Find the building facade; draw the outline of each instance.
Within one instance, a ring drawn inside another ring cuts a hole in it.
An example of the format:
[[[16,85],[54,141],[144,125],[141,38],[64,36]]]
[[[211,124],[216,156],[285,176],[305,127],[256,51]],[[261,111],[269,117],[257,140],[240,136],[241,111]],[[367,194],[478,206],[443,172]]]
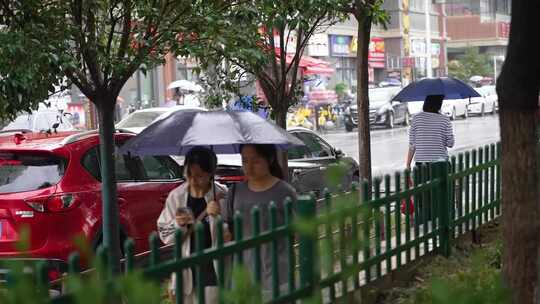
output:
[[[374,85],[387,78],[399,79],[403,84],[425,77],[429,74],[427,70],[430,62],[433,76],[447,76],[447,61],[459,55],[466,46],[478,46],[481,51],[499,56],[504,53],[507,42],[510,0],[477,0],[461,1],[457,4],[439,4],[444,1],[406,0],[385,0],[383,7],[390,16],[390,20],[385,29],[379,25],[373,25],[369,54],[369,82]],[[347,20],[332,26],[322,32],[314,34],[310,40],[304,54],[327,62],[336,71],[332,74],[310,76],[307,80],[310,86],[315,83],[324,83],[327,89],[333,89],[339,82],[354,90],[357,80],[356,61],[356,53],[358,45],[356,20],[352,16]],[[174,91],[166,89],[173,80],[184,79],[197,82],[198,77],[194,70],[198,64],[193,60],[177,58],[171,55],[166,57],[166,63],[145,73],[138,71],[126,84],[120,95],[123,103],[121,116],[135,109],[166,105],[168,100],[173,98]],[[429,22],[426,22],[426,3],[428,7]],[[430,36],[429,46],[425,36]]]
[[[488,55],[493,63],[493,76],[496,77],[504,60],[510,31],[511,5],[511,0],[470,0],[457,3],[446,3],[447,24],[449,40],[448,43],[448,56],[449,60],[454,60],[459,58],[463,54],[467,48],[474,47],[478,48],[479,53]]]

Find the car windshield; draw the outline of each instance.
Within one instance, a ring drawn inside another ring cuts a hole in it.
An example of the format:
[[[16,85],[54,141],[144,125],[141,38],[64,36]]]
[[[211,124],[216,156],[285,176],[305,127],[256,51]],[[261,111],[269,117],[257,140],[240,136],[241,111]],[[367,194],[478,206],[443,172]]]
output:
[[[370,102],[376,102],[374,103],[383,102],[387,102],[390,100],[391,94],[390,92],[385,90],[383,91],[378,91],[373,90],[369,91],[369,98]]]
[[[164,112],[159,111],[161,112],[142,112],[134,113],[132,114],[123,121],[120,122],[117,126],[120,128],[127,128],[146,127],[151,124],[154,120],[164,113]]]
[[[50,187],[58,183],[64,174],[68,163],[64,159],[51,155],[40,153],[24,153],[20,152],[14,153],[10,153],[0,152],[0,194],[20,192],[31,191]]]
[[[32,129],[33,120],[33,116],[28,114],[24,114],[17,117],[14,121],[10,122],[7,126],[2,129],[4,130],[27,129]]]

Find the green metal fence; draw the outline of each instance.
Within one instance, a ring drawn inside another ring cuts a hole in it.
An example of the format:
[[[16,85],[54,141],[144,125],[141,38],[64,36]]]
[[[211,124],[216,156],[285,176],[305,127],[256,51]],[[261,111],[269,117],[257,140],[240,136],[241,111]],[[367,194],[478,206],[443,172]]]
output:
[[[261,231],[257,228],[250,232],[241,230],[243,219],[239,213],[234,216],[234,242],[223,243],[221,224],[217,224],[217,248],[203,250],[203,229],[199,226],[195,230],[196,252],[188,257],[182,257],[179,244],[174,246],[173,258],[161,259],[158,247],[157,235],[150,236],[150,247],[149,266],[143,269],[145,277],[163,282],[173,273],[177,273],[176,294],[182,294],[183,284],[181,273],[184,269],[193,268],[198,279],[202,275],[200,265],[217,260],[217,275],[219,287],[224,290],[236,285],[230,281],[229,265],[243,265],[247,253],[254,257],[254,265],[249,265],[252,272],[252,279],[258,282],[264,280],[261,251],[269,246],[271,254],[271,289],[266,291],[265,303],[287,303],[316,296],[321,296],[324,302],[332,302],[348,293],[385,276],[427,255],[438,254],[450,256],[453,240],[459,236],[472,231],[500,216],[500,146],[492,144],[451,158],[450,162],[435,163],[429,166],[425,165],[414,170],[374,179],[372,183],[364,182],[360,188],[339,196],[326,195],[324,200],[318,201],[311,197],[301,197],[296,204],[285,202],[285,223],[277,223],[277,208],[275,204],[269,204],[270,218],[262,220],[259,209],[252,209],[251,220],[259,228],[262,221],[268,221],[269,231]],[[133,242],[129,241],[125,243],[126,271],[133,271],[135,263],[133,252]],[[198,296],[198,303],[205,303],[203,286],[195,286]],[[284,254],[288,263],[286,272],[280,272],[279,260]],[[70,262],[71,275],[76,275],[78,258],[73,258]],[[53,300],[54,303],[70,303],[68,295]],[[278,252],[278,245],[282,241],[286,246],[286,252]],[[175,240],[182,240],[181,231],[176,231]],[[182,303],[182,297],[176,297],[176,303]]]

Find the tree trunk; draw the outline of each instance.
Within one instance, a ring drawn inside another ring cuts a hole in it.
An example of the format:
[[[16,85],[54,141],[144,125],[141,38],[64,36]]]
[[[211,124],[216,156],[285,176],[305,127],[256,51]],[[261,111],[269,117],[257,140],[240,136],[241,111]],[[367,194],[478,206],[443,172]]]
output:
[[[538,167],[536,151],[537,145],[536,127],[537,123],[536,113],[532,111],[521,111],[501,109],[500,115],[502,150],[502,191],[504,251],[503,270],[507,285],[514,293],[513,302],[522,304],[533,303],[533,296],[538,277],[536,272],[537,258],[537,250],[540,236],[539,231],[540,225],[538,209]],[[509,100],[505,99],[503,103]]]
[[[282,151],[278,150],[278,160],[281,166],[283,174],[284,180],[287,181],[289,180],[288,167],[288,156],[287,151]],[[278,126],[286,130],[287,128],[287,109],[283,110],[284,109],[275,109],[274,112],[276,123]]]
[[[98,109],[100,125],[99,127],[100,147],[100,156],[102,187],[102,211],[103,215],[102,232],[103,241],[102,245],[107,249],[108,254],[107,258],[109,267],[112,273],[115,274],[120,272],[120,266],[119,261],[120,257],[119,214],[117,202],[117,192],[115,172],[114,157],[115,150],[114,135],[115,128],[114,123],[114,110],[116,102],[116,98],[109,100],[103,98],[99,103],[95,103]]]
[[[356,16],[358,23],[357,66],[357,96],[358,118],[358,135],[359,157],[359,174],[360,180],[366,180],[371,181],[372,174],[371,167],[370,127],[369,118],[369,102],[368,91],[369,87],[368,64],[368,52],[370,40],[371,22],[371,17],[364,15],[360,17]]]
[[[540,237],[539,231],[540,199],[538,139],[538,126],[539,78],[540,64],[538,56],[539,50],[537,43],[532,44],[526,43],[538,28],[537,17],[540,13],[540,5],[538,1],[512,1],[512,15],[510,39],[505,63],[497,83],[497,91],[499,98],[502,153],[502,184],[503,230],[504,245],[503,272],[505,283],[512,292],[513,303],[525,304],[540,302],[534,298],[539,296],[539,279]]]

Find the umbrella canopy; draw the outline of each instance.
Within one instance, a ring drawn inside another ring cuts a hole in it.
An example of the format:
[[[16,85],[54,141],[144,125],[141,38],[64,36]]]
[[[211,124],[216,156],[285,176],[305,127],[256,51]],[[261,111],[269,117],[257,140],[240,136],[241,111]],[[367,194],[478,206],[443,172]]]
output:
[[[171,82],[167,87],[167,89],[173,89],[178,88],[182,90],[197,92],[199,92],[203,91],[203,88],[199,85],[187,80],[178,80]]]
[[[273,144],[282,149],[286,149],[292,146],[299,146],[304,145],[300,140],[291,135],[287,131],[268,121],[250,112],[218,111],[209,112],[187,111],[178,111],[165,118],[154,122],[139,134],[128,141],[121,149],[120,153],[131,153],[137,155],[185,155],[193,146],[203,146],[210,147],[217,154],[233,154],[238,153],[242,144]]]
[[[477,75],[470,77],[469,81],[474,82],[478,82],[483,80],[485,78],[482,76]]]
[[[474,97],[480,97],[479,93],[467,84],[457,79],[444,77],[442,78],[427,78],[410,84],[399,92],[392,100],[405,102],[414,101],[424,101],[427,95],[444,95],[446,99],[460,99]]]

